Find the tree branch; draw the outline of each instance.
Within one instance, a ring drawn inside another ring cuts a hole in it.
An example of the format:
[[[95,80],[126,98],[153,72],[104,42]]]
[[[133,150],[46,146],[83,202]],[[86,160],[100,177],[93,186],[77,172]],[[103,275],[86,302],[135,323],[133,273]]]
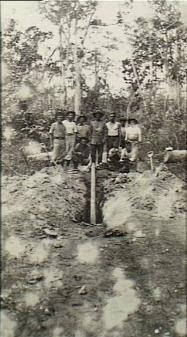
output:
[[[68,38],[63,28],[62,21],[62,20],[61,18],[59,30],[59,33],[60,35],[62,31],[63,34],[65,39],[67,44],[68,44]]]
[[[59,48],[60,47],[56,47],[46,61],[47,63],[50,59],[55,53]]]
[[[95,8],[91,13],[89,18],[88,23],[86,27],[82,42],[82,46],[83,46],[87,36],[90,24],[93,17],[95,13]]]

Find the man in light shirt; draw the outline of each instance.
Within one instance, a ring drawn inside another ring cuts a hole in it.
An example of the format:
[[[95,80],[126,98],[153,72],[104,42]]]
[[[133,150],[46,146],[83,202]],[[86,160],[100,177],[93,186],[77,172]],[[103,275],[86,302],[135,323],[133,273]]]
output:
[[[63,164],[63,161],[65,153],[65,128],[62,122],[63,118],[63,116],[62,114],[58,112],[56,115],[56,122],[55,122],[52,124],[49,132],[50,136],[50,143],[52,150],[53,148],[52,157],[52,163],[55,164]]]
[[[106,124],[107,136],[107,151],[109,154],[110,149],[114,148],[118,148],[119,147],[120,133],[120,123],[116,121],[116,117],[115,113],[111,113],[110,115],[110,119],[109,120]]]
[[[63,124],[65,128],[65,132],[66,148],[66,154],[65,159],[68,167],[72,159],[72,155],[75,145],[76,141],[77,127],[74,121],[75,116],[75,112],[73,111],[69,111],[66,116],[66,118],[63,122]]]
[[[128,125],[126,129],[126,132],[125,141],[131,144],[131,151],[130,160],[131,162],[136,161],[137,161],[138,157],[139,147],[139,145],[142,140],[142,134],[140,126],[138,125],[138,121],[134,118],[128,120]]]

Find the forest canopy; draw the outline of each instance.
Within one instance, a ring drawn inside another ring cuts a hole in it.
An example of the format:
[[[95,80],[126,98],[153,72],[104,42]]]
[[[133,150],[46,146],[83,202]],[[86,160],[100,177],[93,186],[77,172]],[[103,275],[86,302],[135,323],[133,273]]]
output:
[[[43,0],[37,2],[37,12],[41,19],[47,23],[48,30],[43,30],[40,26],[34,25],[20,29],[19,20],[12,16],[7,20],[2,32],[2,70],[3,128],[10,124],[20,137],[24,136],[33,137],[44,142],[50,125],[54,118],[56,109],[69,110],[74,110],[78,116],[82,111],[90,117],[94,110],[100,108],[104,113],[106,118],[111,111],[115,111],[118,116],[135,116],[140,122],[144,130],[144,141],[159,152],[167,145],[176,148],[184,148],[186,136],[185,125],[185,118],[187,102],[187,64],[186,57],[187,35],[187,28],[181,17],[180,2],[163,0],[148,0],[143,2],[149,9],[149,15],[144,15],[144,9],[135,16],[132,15],[137,2],[132,0],[119,2],[112,22],[106,21],[107,11],[107,5],[110,13],[110,4],[105,2],[105,14],[102,18],[102,13],[99,9],[101,1],[60,1],[56,0],[50,1]],[[119,89],[119,82],[111,79],[123,78]],[[118,61],[115,55],[120,55]]]

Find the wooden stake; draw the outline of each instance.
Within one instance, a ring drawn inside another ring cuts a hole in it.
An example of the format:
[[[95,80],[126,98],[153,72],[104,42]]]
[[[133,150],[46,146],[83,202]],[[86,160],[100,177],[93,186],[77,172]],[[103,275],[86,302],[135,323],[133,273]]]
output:
[[[95,163],[92,163],[91,168],[91,191],[90,208],[90,223],[94,225],[96,225],[96,189],[95,191],[96,185],[96,174]]]

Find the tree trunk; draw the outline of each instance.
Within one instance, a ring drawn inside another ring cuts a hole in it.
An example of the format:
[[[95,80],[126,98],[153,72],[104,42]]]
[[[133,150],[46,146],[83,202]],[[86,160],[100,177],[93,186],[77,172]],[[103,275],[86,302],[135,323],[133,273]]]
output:
[[[77,52],[77,48],[75,48],[74,58],[75,66],[75,91],[74,104],[74,108],[76,115],[80,115],[81,111],[81,66],[80,62],[78,58]]]
[[[74,110],[77,116],[80,115],[81,111],[81,59],[78,54],[79,50],[78,51],[77,34],[77,22],[75,18],[74,27],[74,31],[75,41],[73,53],[74,57],[75,76],[75,84],[74,103]]]
[[[178,73],[177,80],[177,99],[178,109],[180,112],[181,108],[181,85],[179,75]],[[181,63],[181,47],[180,40],[178,34],[177,35],[177,50],[178,58],[178,62]]]
[[[143,93],[139,79],[135,64],[133,59],[131,56],[131,63],[135,79],[136,79],[138,86],[139,92],[142,98],[145,112],[147,113],[147,107],[144,95],[143,94]]]
[[[185,90],[184,105],[184,112],[186,115],[187,111],[187,71],[186,69],[186,75],[185,79],[186,81],[185,86]]]
[[[96,48],[94,55],[94,65],[95,81],[95,89],[99,94],[99,84],[100,86],[99,77],[99,67],[98,56],[98,52]]]
[[[169,73],[168,68],[168,37],[167,30],[164,35],[165,39],[165,44],[166,44],[164,52],[164,72],[165,82],[168,84]]]
[[[59,51],[60,57],[61,73],[62,82],[61,99],[60,98],[61,104],[61,106],[63,109],[65,105],[66,107],[67,97],[67,93],[65,81],[65,70],[63,60],[63,50],[62,27],[62,19],[59,28],[59,47],[60,45]]]

